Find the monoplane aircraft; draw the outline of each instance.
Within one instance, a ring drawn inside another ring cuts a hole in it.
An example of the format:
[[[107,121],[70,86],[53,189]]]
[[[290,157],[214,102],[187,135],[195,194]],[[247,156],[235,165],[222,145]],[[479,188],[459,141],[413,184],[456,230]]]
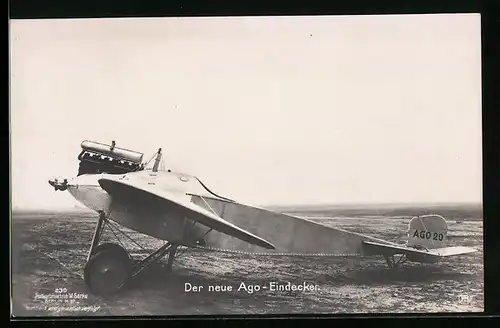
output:
[[[98,218],[84,270],[84,281],[93,294],[109,294],[119,291],[127,282],[152,263],[168,255],[168,269],[172,266],[178,247],[197,248],[214,251],[258,254],[268,256],[277,255],[300,256],[383,256],[391,269],[406,261],[424,263],[435,263],[443,257],[470,253],[476,250],[465,247],[447,247],[447,224],[445,219],[438,215],[415,216],[410,222],[406,244],[400,244],[341,229],[326,226],[295,216],[244,204],[218,195],[210,190],[195,176],[160,168],[162,153],[160,148],[147,164],[143,162],[143,154],[117,147],[114,141],[109,145],[85,140],[81,145],[82,150],[78,158],[80,162],[78,175],[73,179],[55,178],[48,181],[56,190],[67,191],[84,205],[98,213]],[[112,223],[117,224],[165,242],[161,247],[142,260],[135,263],[128,251],[117,243],[100,243],[103,230]],[[154,159],[153,166],[148,165]]]

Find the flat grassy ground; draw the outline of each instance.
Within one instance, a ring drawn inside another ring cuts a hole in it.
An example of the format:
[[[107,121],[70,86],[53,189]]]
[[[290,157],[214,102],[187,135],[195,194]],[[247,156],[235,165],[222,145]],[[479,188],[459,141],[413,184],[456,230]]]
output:
[[[479,252],[463,256],[449,258],[436,265],[405,264],[400,270],[388,271],[383,257],[363,258],[316,258],[264,257],[206,252],[201,250],[189,250],[177,257],[172,274],[167,273],[164,260],[138,276],[125,291],[105,300],[89,293],[81,277],[96,221],[96,215],[88,212],[76,213],[18,212],[12,214],[12,269],[13,315],[18,316],[126,315],[248,314],[369,313],[475,312],[483,310],[483,243],[481,218],[462,215],[457,223],[456,218],[448,217],[450,245],[474,246]],[[339,216],[324,210],[300,213],[322,224],[339,227],[393,241],[403,240],[409,219],[376,214],[359,216]],[[319,289],[314,291],[270,291],[270,282],[300,284],[305,283],[317,285]],[[130,235],[150,252],[162,243],[134,232]],[[148,252],[127,241],[127,246],[134,257],[143,257]],[[241,283],[269,287],[252,293],[243,290],[237,291]],[[185,292],[185,283],[204,286],[202,292]],[[232,291],[207,291],[210,286],[232,286]],[[61,299],[53,299],[57,293]],[[105,238],[114,237],[108,233]]]

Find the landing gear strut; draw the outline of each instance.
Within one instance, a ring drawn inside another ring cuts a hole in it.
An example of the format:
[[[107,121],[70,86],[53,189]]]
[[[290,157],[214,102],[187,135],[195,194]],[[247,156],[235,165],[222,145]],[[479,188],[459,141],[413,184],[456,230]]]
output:
[[[84,281],[93,294],[102,295],[109,295],[117,292],[123,288],[127,283],[141,272],[152,264],[165,256],[169,252],[168,265],[168,270],[171,270],[178,245],[167,242],[157,250],[144,259],[139,261],[134,264],[132,258],[125,248],[120,245],[113,243],[107,243],[99,244],[102,234],[107,223],[109,222],[104,212],[99,211],[99,219],[94,234],[84,270]]]
[[[395,254],[387,255],[387,253],[384,257],[388,266],[390,269],[394,269],[399,268],[401,264],[405,263],[407,260],[406,255],[402,253],[396,261]]]

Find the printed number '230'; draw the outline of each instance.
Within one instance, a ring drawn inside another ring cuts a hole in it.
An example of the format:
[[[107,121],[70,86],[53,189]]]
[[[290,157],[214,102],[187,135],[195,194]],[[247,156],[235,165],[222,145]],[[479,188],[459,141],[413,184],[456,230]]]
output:
[[[418,237],[416,238],[426,239],[431,240],[429,239],[442,241],[443,239],[443,234],[441,233],[435,233],[437,232],[432,233],[428,231],[422,230],[416,230],[413,235],[413,238]]]

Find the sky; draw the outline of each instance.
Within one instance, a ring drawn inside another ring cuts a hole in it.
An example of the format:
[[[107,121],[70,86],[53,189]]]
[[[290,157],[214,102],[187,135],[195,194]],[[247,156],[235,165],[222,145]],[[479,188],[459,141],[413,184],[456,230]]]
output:
[[[10,20],[10,96],[12,188],[12,206],[18,208],[72,208],[77,202],[66,192],[55,192],[46,182],[53,176],[76,176],[81,142],[86,139],[108,143],[115,139],[117,146],[143,152],[146,160],[161,146],[167,168],[198,176],[212,191],[242,202],[263,205],[374,203],[478,202],[482,201],[480,14],[447,15],[161,18],[70,19],[58,20]]]

